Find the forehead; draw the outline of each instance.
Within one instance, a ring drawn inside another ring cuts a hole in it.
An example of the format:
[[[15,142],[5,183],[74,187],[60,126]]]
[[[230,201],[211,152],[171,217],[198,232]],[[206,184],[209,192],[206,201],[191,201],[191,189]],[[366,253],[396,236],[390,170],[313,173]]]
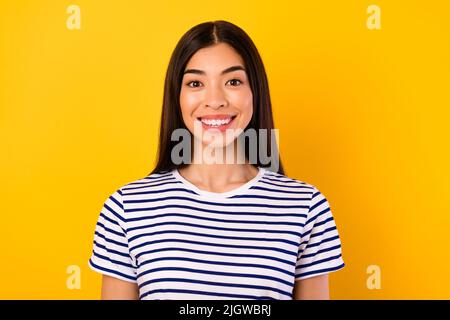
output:
[[[225,43],[221,43],[205,48],[198,50],[191,58],[186,65],[186,69],[190,68],[194,68],[204,70],[208,73],[208,72],[212,73],[216,72],[219,73],[226,68],[232,65],[244,65],[243,59],[241,57],[231,46]]]

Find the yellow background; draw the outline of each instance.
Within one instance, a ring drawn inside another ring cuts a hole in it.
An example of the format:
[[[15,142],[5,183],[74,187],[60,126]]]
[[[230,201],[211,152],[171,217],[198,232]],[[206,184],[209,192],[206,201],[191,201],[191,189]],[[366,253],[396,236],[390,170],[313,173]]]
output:
[[[208,1],[37,1],[2,1],[0,5],[0,34],[1,234],[0,299],[95,299],[100,297],[100,275],[88,269],[87,261],[91,253],[94,228],[103,202],[118,187],[148,174],[154,165],[165,72],[171,53],[182,34],[200,22],[222,19],[238,24],[252,37],[263,58],[269,78],[276,124],[280,132],[281,153],[288,176],[316,185],[329,200],[342,240],[345,269],[331,274],[331,298],[339,299],[450,299],[450,228],[449,76],[450,72],[449,7],[446,1]],[[368,30],[366,8],[372,3],[381,7],[381,30]],[[73,3],[81,8],[81,30],[68,30],[66,8]],[[78,265],[81,269],[81,289],[69,290],[66,286],[68,265]],[[368,290],[366,268],[377,264],[381,269],[381,290]]]

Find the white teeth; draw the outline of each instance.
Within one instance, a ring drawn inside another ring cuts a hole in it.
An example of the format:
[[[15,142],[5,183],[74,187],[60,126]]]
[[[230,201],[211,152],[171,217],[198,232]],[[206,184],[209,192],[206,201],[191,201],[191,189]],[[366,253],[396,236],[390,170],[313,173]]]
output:
[[[203,123],[210,126],[218,126],[222,125],[227,124],[231,121],[231,118],[226,118],[228,119],[201,119],[202,123]]]

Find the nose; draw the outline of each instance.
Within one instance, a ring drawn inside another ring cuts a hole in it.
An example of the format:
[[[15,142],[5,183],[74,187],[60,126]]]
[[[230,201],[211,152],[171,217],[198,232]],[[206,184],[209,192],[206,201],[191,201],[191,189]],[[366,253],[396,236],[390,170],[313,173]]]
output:
[[[212,87],[209,87],[206,93],[205,103],[205,107],[209,107],[215,109],[217,109],[225,106],[227,103],[224,93],[222,89],[214,86],[210,86]]]

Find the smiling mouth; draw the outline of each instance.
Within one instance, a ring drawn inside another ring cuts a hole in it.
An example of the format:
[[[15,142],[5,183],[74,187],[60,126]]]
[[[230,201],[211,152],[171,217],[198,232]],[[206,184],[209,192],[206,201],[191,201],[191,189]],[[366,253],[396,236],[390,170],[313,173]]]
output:
[[[198,117],[197,119],[203,123],[201,124],[203,124],[209,127],[219,127],[229,125],[236,117],[236,115],[228,115],[224,116],[220,115],[222,116],[210,116]]]
[[[230,127],[237,115],[209,115],[207,116],[197,117],[197,120],[201,122],[204,129],[219,129],[220,131],[224,131],[229,127]]]

